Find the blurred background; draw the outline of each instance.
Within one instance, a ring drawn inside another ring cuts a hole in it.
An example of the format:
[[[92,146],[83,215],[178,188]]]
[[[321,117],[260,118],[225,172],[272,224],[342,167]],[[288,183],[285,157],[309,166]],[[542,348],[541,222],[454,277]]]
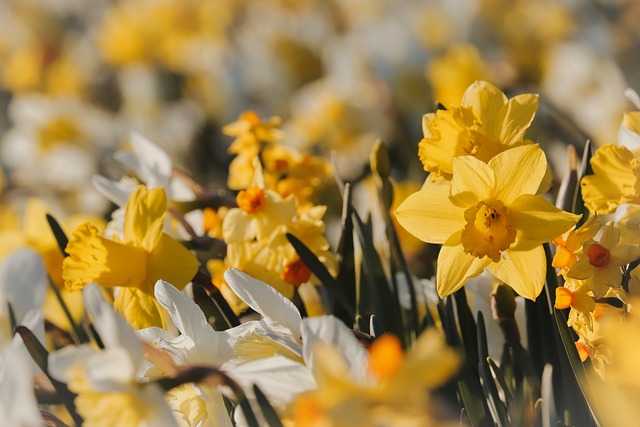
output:
[[[0,158],[3,174],[3,202],[17,207],[29,196],[40,196],[55,211],[106,214],[110,204],[92,188],[90,177],[97,172],[116,179],[124,173],[111,154],[128,146],[130,131],[137,131],[166,150],[177,165],[210,190],[225,189],[232,139],[220,130],[246,110],[255,110],[262,118],[281,116],[284,144],[327,158],[335,150],[338,172],[345,180],[358,181],[366,177],[370,150],[378,137],[388,144],[393,162],[393,177],[413,192],[425,177],[416,152],[422,135],[421,117],[438,106],[458,104],[466,87],[477,78],[494,82],[510,97],[518,93],[540,93],[541,104],[528,137],[544,146],[556,171],[556,181],[563,175],[566,144],[581,146],[588,137],[597,144],[615,142],[623,113],[634,108],[624,96],[625,88],[640,88],[640,2],[633,0],[235,0],[0,0]]]

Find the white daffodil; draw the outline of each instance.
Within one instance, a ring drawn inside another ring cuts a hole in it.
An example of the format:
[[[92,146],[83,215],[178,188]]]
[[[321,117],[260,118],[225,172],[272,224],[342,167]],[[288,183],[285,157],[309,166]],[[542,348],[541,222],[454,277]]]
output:
[[[67,347],[50,355],[49,368],[52,375],[59,380],[67,383],[69,390],[77,394],[75,401],[76,409],[87,425],[102,426],[154,426],[171,427],[178,426],[165,402],[162,390],[155,384],[145,384],[139,381],[139,373],[143,370],[144,352],[141,342],[131,328],[113,309],[104,299],[98,285],[89,285],[84,288],[85,305],[106,348],[99,351],[88,345],[77,347]]]
[[[8,169],[10,181],[19,186],[35,188],[45,186],[55,191],[74,194],[76,198],[71,200],[73,209],[91,212],[101,212],[106,208],[104,199],[97,197],[89,182],[91,176],[96,172],[98,165],[97,161],[110,149],[115,140],[116,133],[112,118],[108,113],[76,100],[46,97],[39,95],[21,95],[13,99],[9,107],[9,113],[13,126],[5,135],[0,144],[0,152],[3,165]]]
[[[254,400],[252,387],[255,383],[267,396],[270,402],[278,409],[284,409],[296,394],[316,387],[310,371],[303,363],[300,334],[301,316],[293,304],[271,287],[235,269],[231,269],[224,275],[233,290],[250,306],[263,317],[224,331],[214,331],[207,322],[201,310],[192,300],[164,281],[157,281],[154,293],[158,301],[169,313],[181,335],[176,337],[159,328],[148,328],[137,333],[145,339],[153,342],[161,349],[169,353],[176,364],[214,366],[228,373],[245,391],[250,399]],[[186,425],[196,425],[200,421],[203,426],[214,425],[226,425],[229,420],[219,390],[208,386],[187,384],[168,392],[169,403],[178,419],[184,421]],[[236,411],[236,422],[243,423],[242,411]]]
[[[23,325],[33,332],[40,342],[44,342],[44,319],[42,313],[46,290],[46,277],[44,264],[39,254],[30,249],[19,249],[9,254],[0,265],[0,425],[28,427],[41,426],[42,421],[33,390],[33,377],[40,370],[32,360],[20,336],[13,336],[9,306],[11,307],[16,325]]]
[[[132,132],[130,137],[131,151],[117,151],[114,156],[116,160],[129,169],[141,181],[150,189],[160,187],[164,188],[168,200],[183,201],[194,200],[195,194],[182,179],[173,179],[173,162],[166,152],[158,146],[136,132]],[[101,175],[94,175],[92,181],[94,185],[102,195],[119,207],[112,215],[112,221],[107,225],[106,236],[117,235],[121,236],[124,218],[124,212],[123,208],[132,192],[136,189],[139,183],[131,177],[124,177],[118,181],[111,180]],[[175,233],[170,232],[176,228],[171,224],[171,219],[168,215],[168,221],[165,225],[165,231],[180,238],[188,238],[188,234],[180,226]]]
[[[47,281],[44,264],[39,254],[31,249],[22,248],[10,253],[4,260],[0,266],[0,342],[5,342],[11,339],[9,308],[10,303],[17,324],[28,326],[40,341],[44,343],[44,322],[41,313],[45,298],[47,286]],[[26,321],[31,318],[31,322]]]
[[[33,374],[30,364],[30,359],[19,336],[12,344],[0,343],[0,425],[7,426],[34,427],[41,427],[43,423],[33,391]]]

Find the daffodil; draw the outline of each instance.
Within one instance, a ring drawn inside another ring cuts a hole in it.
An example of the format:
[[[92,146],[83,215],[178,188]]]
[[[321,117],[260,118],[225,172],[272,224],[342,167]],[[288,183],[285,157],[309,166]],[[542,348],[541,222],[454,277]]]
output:
[[[444,297],[461,288],[469,278],[477,276],[487,267],[498,279],[513,287],[520,295],[534,300],[542,289],[545,280],[546,262],[542,243],[549,241],[566,231],[577,222],[578,216],[559,210],[537,195],[547,170],[547,162],[543,152],[537,145],[529,144],[502,152],[486,163],[471,156],[461,156],[453,159],[453,178],[450,184],[427,182],[420,191],[408,197],[397,209],[396,215],[400,224],[417,237],[427,242],[443,244],[438,257],[437,280],[437,292]]]
[[[617,288],[621,286],[622,276],[622,267],[635,260],[640,258],[640,247],[620,245],[620,230],[616,223],[610,221],[603,227],[601,236],[596,240],[592,239],[584,243],[581,257],[566,274],[570,277],[583,280],[587,280],[596,298],[600,298],[611,288]]]
[[[640,162],[628,148],[611,144],[607,144],[599,148],[591,159],[590,163],[594,174],[583,177],[581,183],[582,195],[586,206],[592,213],[608,214],[614,212],[619,205],[626,203],[640,203]]]
[[[591,216],[584,224],[577,229],[573,229],[554,239],[553,242],[556,245],[557,249],[552,262],[552,266],[556,268],[566,269],[570,269],[575,263],[585,241],[592,239],[600,229],[601,224],[597,216]]]
[[[54,377],[68,385],[69,390],[78,395],[74,402],[78,413],[84,420],[85,425],[103,427],[118,425],[123,427],[154,426],[178,427],[164,400],[162,391],[156,384],[144,384],[137,376],[144,361],[144,352],[142,344],[131,328],[113,309],[104,299],[97,285],[90,285],[83,291],[87,309],[104,344],[104,350],[98,351],[87,344],[77,347],[67,347],[49,356],[49,370]]]
[[[562,310],[563,309],[571,308],[567,322],[568,326],[572,326],[578,319],[588,326],[589,329],[593,329],[593,323],[591,313],[595,310],[596,304],[593,293],[587,283],[584,281],[568,278],[565,282],[564,286],[560,286],[556,288],[556,296],[555,307]]]
[[[432,413],[428,391],[440,385],[454,374],[460,363],[459,355],[445,344],[444,337],[434,329],[425,331],[405,354],[398,339],[390,334],[376,339],[368,352],[361,346],[348,328],[338,320],[332,317],[308,318],[303,321],[302,329],[306,360],[317,380],[317,389],[298,395],[290,407],[290,420],[298,426],[400,425],[407,426],[450,425],[444,420]]]
[[[452,174],[452,158],[456,156],[471,155],[486,162],[504,150],[531,142],[524,139],[524,134],[534,118],[538,105],[538,95],[524,94],[509,99],[495,86],[485,81],[477,81],[468,87],[459,106],[446,106],[447,109],[424,115],[422,124],[424,137],[419,144],[419,157],[426,171],[450,179]]]
[[[426,69],[426,76],[433,89],[434,95],[434,99],[438,102],[446,106],[454,105],[459,102],[468,86],[477,80],[485,80],[491,75],[488,66],[482,59],[478,50],[475,46],[468,44],[457,44],[447,49],[444,55],[432,61],[430,61]]]
[[[91,282],[96,282],[104,287],[111,288],[118,287],[114,302],[116,309],[135,327],[139,329],[150,326],[164,326],[158,304],[153,295],[153,286],[158,279],[169,280],[181,289],[193,278],[199,266],[199,262],[186,248],[163,232],[164,218],[166,211],[166,197],[163,188],[148,190],[142,185],[132,193],[125,208],[124,229],[124,242],[113,241],[99,235],[97,229],[89,223],[82,224],[72,235],[66,249],[69,256],[63,261],[63,278],[67,289],[79,289]]]

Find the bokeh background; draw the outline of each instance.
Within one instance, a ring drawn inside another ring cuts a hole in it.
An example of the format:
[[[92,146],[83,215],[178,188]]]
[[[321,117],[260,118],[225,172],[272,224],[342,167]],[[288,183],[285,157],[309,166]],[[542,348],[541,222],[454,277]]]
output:
[[[400,182],[409,180],[418,185],[425,175],[417,156],[417,145],[422,137],[421,116],[442,106],[457,104],[468,84],[478,79],[490,80],[510,96],[521,92],[540,93],[541,104],[529,137],[544,146],[559,178],[563,175],[566,144],[580,147],[588,137],[597,144],[615,142],[623,113],[634,108],[624,95],[625,88],[640,88],[640,2],[633,0],[238,0],[1,0],[0,5],[0,162],[3,170],[3,203],[17,210],[28,196],[39,196],[55,211],[106,214],[111,206],[92,186],[90,177],[98,172],[116,179],[124,173],[111,154],[127,146],[131,130],[138,132],[165,149],[178,165],[209,190],[224,189],[231,155],[227,151],[232,138],[220,132],[244,110],[254,110],[262,117],[281,116],[285,144],[328,158],[335,150],[338,173],[348,180],[358,181],[366,178],[369,152],[378,137],[388,144],[393,162],[393,177]]]

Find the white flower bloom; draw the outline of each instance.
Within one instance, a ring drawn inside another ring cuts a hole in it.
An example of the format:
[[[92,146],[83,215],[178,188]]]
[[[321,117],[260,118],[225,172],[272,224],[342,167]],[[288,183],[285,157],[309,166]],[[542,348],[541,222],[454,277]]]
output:
[[[176,426],[177,424],[165,402],[162,390],[156,384],[141,384],[139,374],[144,368],[144,352],[141,342],[126,321],[118,315],[104,299],[98,285],[89,285],[84,289],[85,305],[104,344],[105,350],[98,351],[87,344],[79,347],[67,347],[50,355],[49,362],[49,370],[54,377],[68,384],[69,389],[78,395],[75,401],[77,411],[87,424],[130,426]]]

